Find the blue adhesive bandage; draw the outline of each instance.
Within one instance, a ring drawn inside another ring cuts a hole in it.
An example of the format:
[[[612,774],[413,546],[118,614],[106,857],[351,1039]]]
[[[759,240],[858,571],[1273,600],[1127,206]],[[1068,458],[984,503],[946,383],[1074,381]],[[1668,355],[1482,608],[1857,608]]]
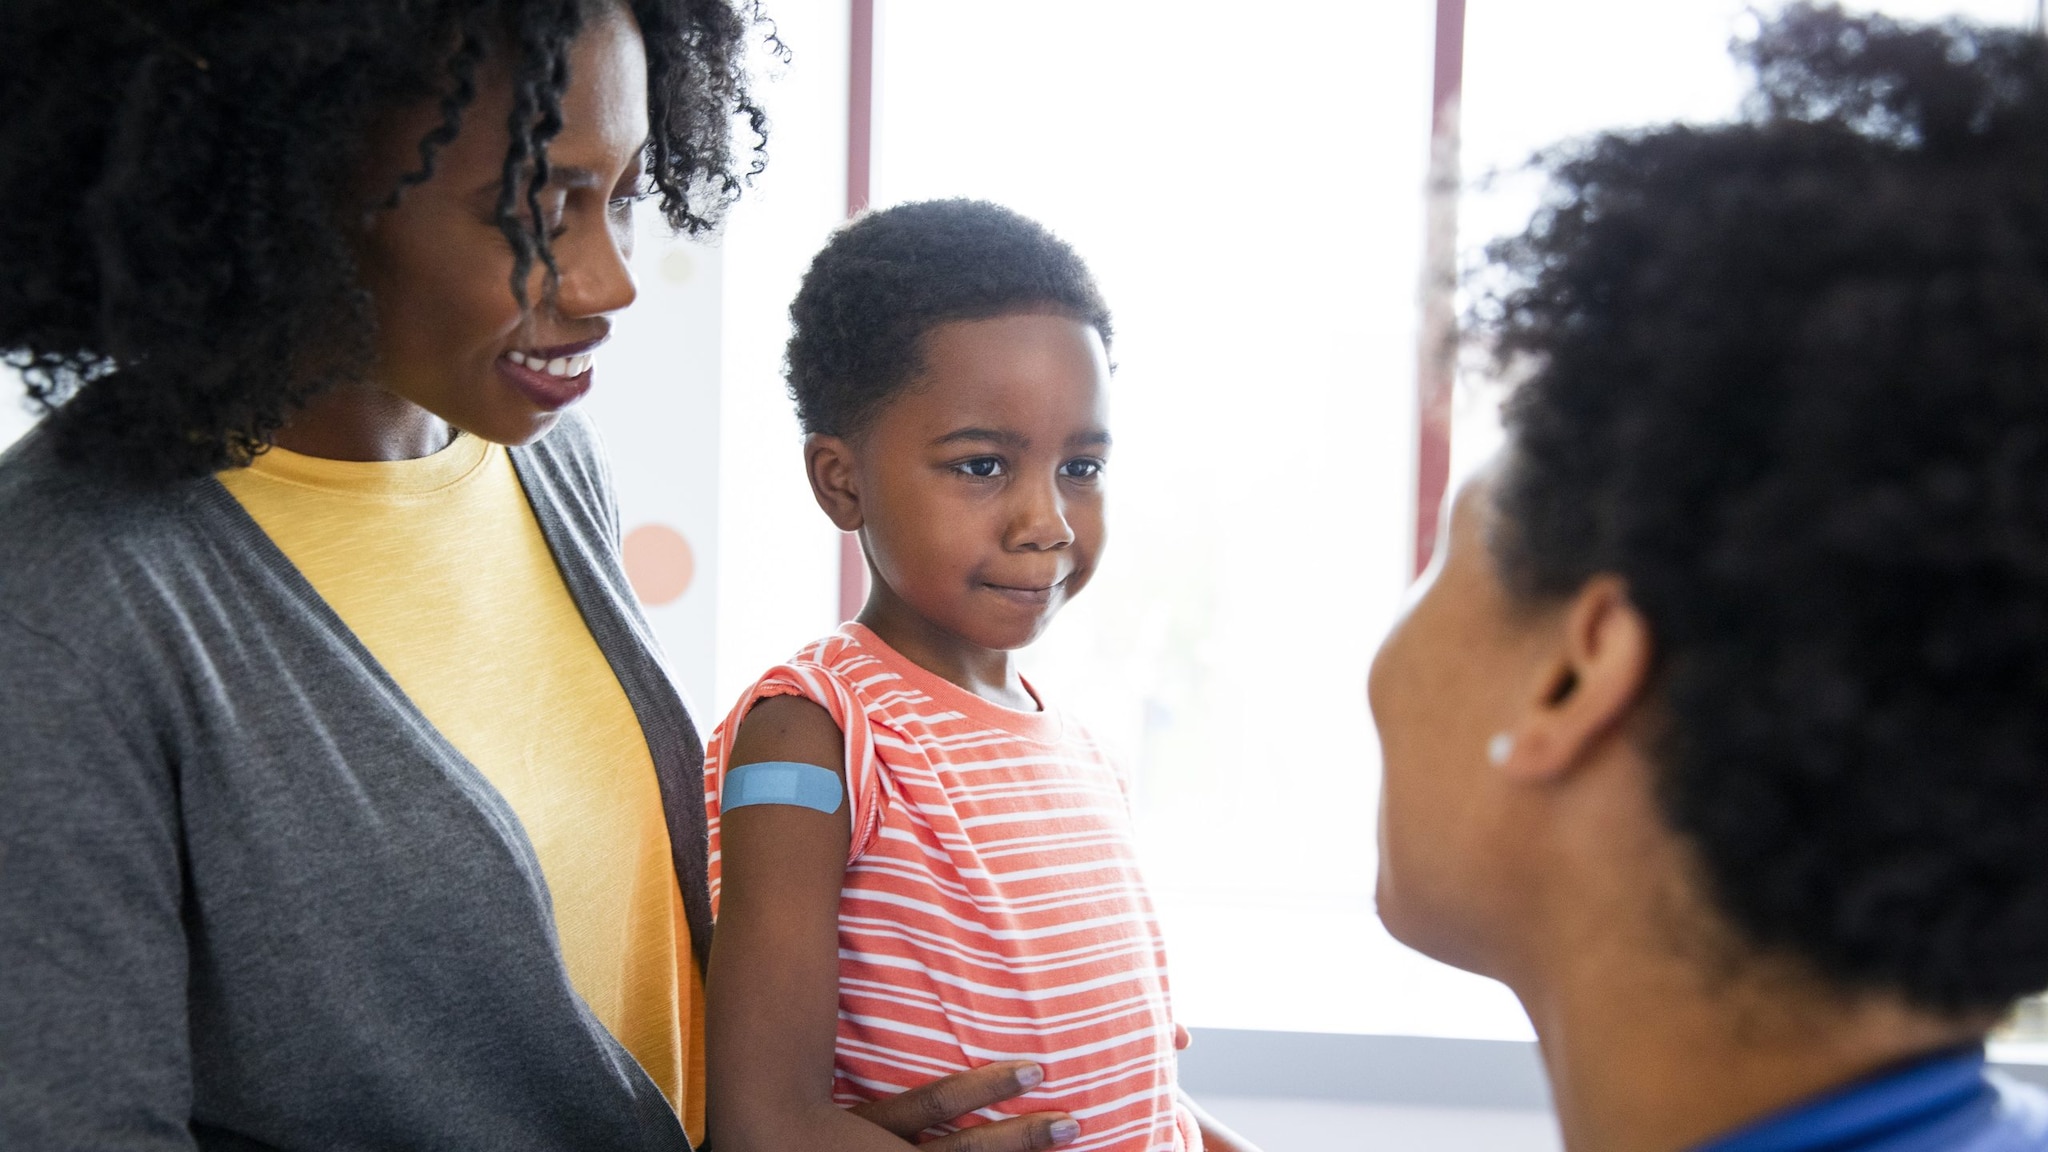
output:
[[[743,765],[726,773],[720,800],[721,810],[728,811],[751,805],[770,804],[799,806],[830,814],[840,810],[844,791],[841,777],[831,770],[816,765],[793,762],[759,762]]]

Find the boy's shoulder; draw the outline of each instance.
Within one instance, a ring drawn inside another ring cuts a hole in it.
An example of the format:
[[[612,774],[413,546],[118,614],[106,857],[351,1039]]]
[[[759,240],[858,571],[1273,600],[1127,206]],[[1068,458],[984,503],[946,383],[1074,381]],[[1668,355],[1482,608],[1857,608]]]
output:
[[[1115,759],[1077,717],[1037,691],[1043,710],[1033,713],[1016,712],[983,702],[911,662],[856,622],[809,644],[759,678],[741,705],[772,695],[799,694],[826,708],[844,726],[856,711],[865,725],[890,731],[908,745],[936,740],[963,749],[999,747],[1012,742],[1041,750],[1057,748],[1062,759],[1100,760],[1115,767]]]
[[[847,626],[806,645],[782,663],[764,673],[762,680],[766,681],[786,677],[790,671],[822,673],[843,679],[880,665],[879,657],[862,645],[860,637]]]
[[[898,679],[886,666],[884,658],[867,646],[853,626],[849,625],[806,645],[784,661],[766,670],[758,677],[740,705],[743,710],[751,702],[770,696],[795,693],[809,698],[837,714],[847,706],[858,706],[862,712],[874,712],[889,683]]]

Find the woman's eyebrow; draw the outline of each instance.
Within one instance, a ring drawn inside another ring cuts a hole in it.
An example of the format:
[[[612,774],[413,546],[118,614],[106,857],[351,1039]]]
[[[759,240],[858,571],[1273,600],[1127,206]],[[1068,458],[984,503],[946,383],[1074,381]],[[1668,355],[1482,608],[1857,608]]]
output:
[[[607,183],[596,170],[585,167],[573,165],[550,166],[548,185],[558,185],[563,187],[577,189],[593,187]]]
[[[605,183],[596,170],[576,165],[550,165],[548,179],[542,189],[557,188],[580,189],[598,186]],[[476,186],[475,195],[496,196],[503,186],[503,175],[495,175]],[[531,168],[520,175],[522,195],[526,179],[530,177]]]

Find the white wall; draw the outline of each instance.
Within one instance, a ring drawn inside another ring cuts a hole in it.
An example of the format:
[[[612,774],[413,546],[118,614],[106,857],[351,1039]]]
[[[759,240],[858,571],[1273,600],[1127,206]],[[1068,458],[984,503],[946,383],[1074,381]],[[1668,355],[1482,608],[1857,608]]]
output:
[[[770,10],[792,57],[784,64],[758,56],[756,94],[771,114],[769,165],[733,212],[721,239],[724,273],[722,380],[719,414],[723,451],[718,502],[722,537],[715,684],[711,719],[717,720],[754,678],[837,625],[837,533],[813,504],[801,466],[801,437],[780,374],[788,307],[809,260],[844,216],[849,17],[846,0],[777,0]]]
[[[1557,1152],[1561,1147],[1553,1115],[1533,1110],[1423,1107],[1257,1097],[1205,1096],[1200,1101],[1204,1109],[1267,1152]]]
[[[700,720],[713,708],[713,660],[718,630],[720,408],[722,253],[718,248],[672,238],[651,203],[641,205],[632,268],[640,291],[636,304],[619,317],[612,340],[600,351],[588,408],[603,434],[616,481],[628,566],[648,618]]]

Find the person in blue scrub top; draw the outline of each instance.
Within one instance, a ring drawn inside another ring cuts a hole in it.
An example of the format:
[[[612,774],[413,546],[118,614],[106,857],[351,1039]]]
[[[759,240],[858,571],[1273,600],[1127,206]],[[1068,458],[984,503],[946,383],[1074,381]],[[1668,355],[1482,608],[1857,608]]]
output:
[[[2039,35],[1963,24],[1921,26],[1797,5],[1740,47],[1756,81],[1741,121],[1597,136],[1548,155],[1549,197],[1528,231],[1493,246],[1474,320],[1519,383],[1505,404],[1506,445],[1456,495],[1433,573],[1376,658],[1369,690],[1385,758],[1378,906],[1393,934],[1434,957],[1507,983],[1535,1023],[1569,1152],[2012,1152],[2048,1149],[2048,1096],[1987,1071],[1983,1044],[2018,999],[2048,987],[2048,49]]]

